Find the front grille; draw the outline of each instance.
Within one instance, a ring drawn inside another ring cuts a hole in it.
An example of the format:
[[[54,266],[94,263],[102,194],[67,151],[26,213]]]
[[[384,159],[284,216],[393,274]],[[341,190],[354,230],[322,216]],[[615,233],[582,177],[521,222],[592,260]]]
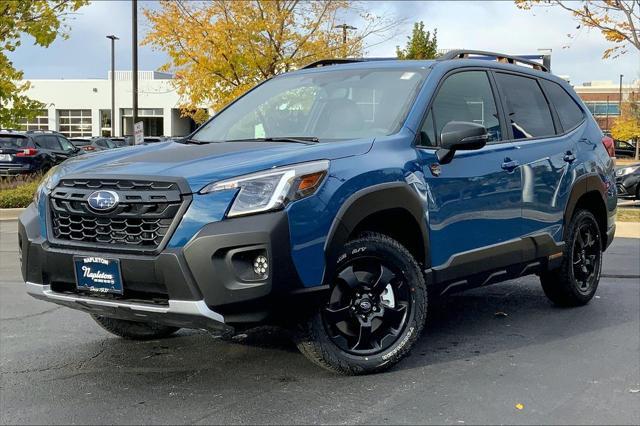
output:
[[[158,182],[131,180],[74,179],[76,180],[62,180],[52,192],[50,198],[51,226],[55,239],[72,244],[106,246],[116,248],[137,248],[153,250],[160,246],[169,232],[175,218],[182,205],[183,201],[178,184],[171,182]],[[106,213],[96,212],[89,207],[87,199],[96,190],[111,190],[117,192],[120,201],[114,209]]]

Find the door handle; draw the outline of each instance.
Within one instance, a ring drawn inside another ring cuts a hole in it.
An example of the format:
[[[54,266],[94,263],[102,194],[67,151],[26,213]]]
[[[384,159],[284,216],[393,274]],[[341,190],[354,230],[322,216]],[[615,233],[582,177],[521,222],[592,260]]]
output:
[[[565,162],[572,163],[576,158],[574,154],[571,151],[567,151],[564,156],[563,159]]]
[[[519,166],[519,162],[515,160],[511,160],[510,158],[505,158],[504,162],[502,164],[502,169],[507,171],[510,172],[512,171]]]

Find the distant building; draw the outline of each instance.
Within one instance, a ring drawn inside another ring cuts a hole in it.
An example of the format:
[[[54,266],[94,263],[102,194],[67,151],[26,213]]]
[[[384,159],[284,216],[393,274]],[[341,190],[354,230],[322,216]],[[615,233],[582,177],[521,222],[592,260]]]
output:
[[[46,106],[35,119],[24,123],[25,130],[54,130],[71,137],[110,136],[133,135],[132,112],[132,71],[115,71],[115,90],[116,122],[111,124],[111,71],[106,79],[32,79],[30,89],[25,93],[31,98],[42,102]],[[181,117],[179,109],[179,96],[172,84],[172,74],[152,71],[139,71],[138,78],[138,117],[144,124],[145,136],[180,136],[188,134],[196,127],[191,119]]]
[[[581,85],[574,86],[574,90],[580,96],[596,119],[602,130],[609,131],[616,118],[620,115],[620,88],[619,83],[608,81],[593,81],[586,82]],[[636,102],[640,101],[640,80],[636,80],[632,84],[622,84],[622,102]]]

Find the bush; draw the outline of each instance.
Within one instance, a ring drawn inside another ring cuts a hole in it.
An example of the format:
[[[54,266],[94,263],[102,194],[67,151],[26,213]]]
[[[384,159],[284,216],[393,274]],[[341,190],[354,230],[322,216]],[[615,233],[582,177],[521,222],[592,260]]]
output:
[[[30,176],[22,176],[9,179],[0,180],[0,208],[22,208],[26,207],[32,202],[34,194],[42,178],[42,175],[34,175]]]

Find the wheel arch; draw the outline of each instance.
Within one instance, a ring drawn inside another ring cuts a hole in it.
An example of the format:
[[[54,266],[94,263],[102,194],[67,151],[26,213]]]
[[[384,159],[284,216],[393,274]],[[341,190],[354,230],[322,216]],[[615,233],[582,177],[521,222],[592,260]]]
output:
[[[595,216],[597,221],[601,239],[603,243],[603,252],[606,247],[607,237],[607,217],[606,188],[601,178],[596,174],[590,174],[580,177],[574,184],[565,210],[563,219],[564,225],[563,234],[563,238],[566,239],[568,231],[568,226],[575,212],[580,209],[585,209],[591,212]]]
[[[425,219],[423,203],[420,198],[410,186],[403,182],[394,182],[370,186],[351,195],[342,205],[332,223],[325,245],[325,254],[326,266],[323,282],[335,272],[333,267],[341,249],[346,242],[365,231],[373,231],[382,233],[396,239],[410,251],[424,268],[430,267],[428,232]]]

